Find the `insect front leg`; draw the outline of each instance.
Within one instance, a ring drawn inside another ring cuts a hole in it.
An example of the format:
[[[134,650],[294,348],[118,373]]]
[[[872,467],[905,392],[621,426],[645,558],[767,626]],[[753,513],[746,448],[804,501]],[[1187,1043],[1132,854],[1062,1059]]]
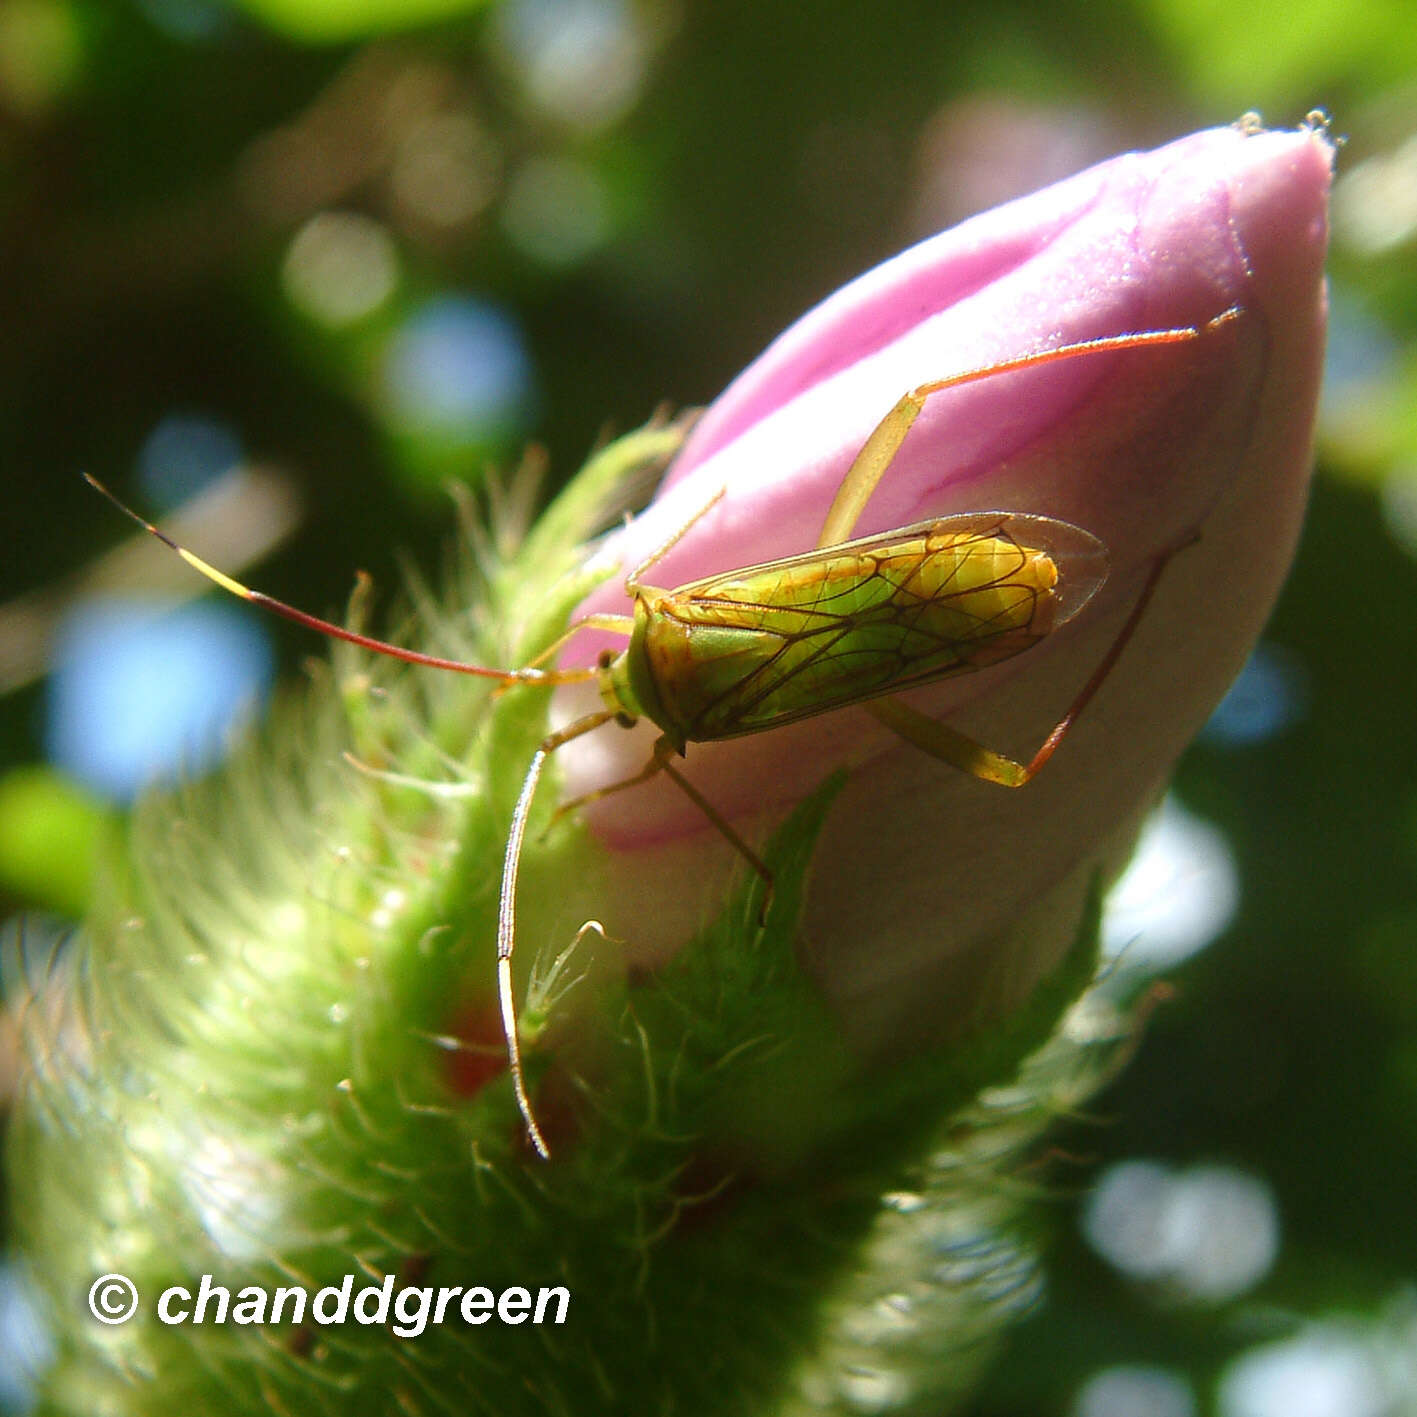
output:
[[[628,574],[624,584],[626,594],[634,598],[643,584],[642,578],[646,572],[669,553],[698,522],[724,498],[726,491],[725,487],[720,488],[687,518],[665,541],[661,543]]]
[[[758,912],[759,925],[766,921],[774,893],[774,882],[772,872],[719,811],[679,771],[666,757],[662,765],[664,771],[699,809],[756,873],[763,884],[763,891]],[[659,744],[666,743],[662,737]]]
[[[594,666],[554,669],[542,669],[543,665],[555,658],[570,640],[584,630],[595,629],[630,636],[634,626],[634,617],[611,613],[592,613],[578,618],[562,633],[492,693],[494,700],[518,684],[527,683],[555,686],[594,680],[599,677],[600,670]]]
[[[579,617],[562,633],[523,666],[523,671],[537,669],[555,658],[569,641],[583,630],[592,629],[608,631],[628,636],[632,631],[635,623],[632,616],[609,613],[593,613]],[[596,676],[596,670],[590,668],[583,671],[548,671],[548,683],[550,674],[561,675],[575,673],[582,682]],[[556,678],[555,683],[574,682],[565,678]]]

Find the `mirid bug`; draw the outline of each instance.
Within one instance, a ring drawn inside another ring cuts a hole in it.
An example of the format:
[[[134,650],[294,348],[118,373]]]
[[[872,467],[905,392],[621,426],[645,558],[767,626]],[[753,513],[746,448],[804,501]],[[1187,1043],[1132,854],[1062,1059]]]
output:
[[[515,683],[551,686],[595,680],[605,706],[544,737],[529,763],[509,827],[499,900],[497,987],[513,1090],[532,1143],[543,1158],[550,1154],[528,1097],[520,1051],[511,973],[518,871],[532,803],[545,762],[560,746],[614,721],[627,726],[648,718],[661,732],[642,770],[565,804],[564,812],[664,773],[687,795],[765,883],[764,904],[772,883],[769,869],[734,827],[672,763],[690,744],[757,733],[848,705],[862,704],[893,732],[930,755],[978,778],[1011,787],[1022,787],[1043,767],[1109,674],[1140,621],[1169,556],[1159,557],[1118,635],[1062,717],[1027,763],[997,753],[891,696],[901,691],[991,665],[1023,652],[1079,613],[1106,579],[1106,548],[1086,530],[1047,516],[995,510],[936,518],[865,538],[847,540],[929,396],[945,389],[1065,359],[1195,340],[1201,331],[1188,327],[1120,335],[1056,347],[921,384],[902,397],[867,439],[844,476],[812,551],[699,579],[670,591],[642,579],[692,527],[707,506],[631,572],[624,583],[634,613],[583,616],[528,666],[506,671],[421,653],[348,630],[252,590],[211,566],[127,507],[91,476],[86,479],[125,513],[222,589],[314,630],[411,663]],[[605,652],[595,668],[543,668],[572,636],[587,628],[617,632],[628,640],[623,652]]]

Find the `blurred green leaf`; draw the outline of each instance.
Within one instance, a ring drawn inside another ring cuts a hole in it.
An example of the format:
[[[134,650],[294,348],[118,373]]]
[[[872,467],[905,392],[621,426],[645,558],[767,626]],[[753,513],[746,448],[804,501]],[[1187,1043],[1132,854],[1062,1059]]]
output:
[[[1152,0],[1144,7],[1171,42],[1195,95],[1238,111],[1244,108],[1333,103],[1335,83],[1347,85],[1356,79],[1410,75],[1417,47],[1410,7],[1402,0],[1378,0],[1340,18],[1325,0],[1259,0],[1240,6],[1225,0]],[[1285,122],[1301,114],[1275,112],[1265,117]]]
[[[336,43],[414,28],[481,9],[487,0],[235,0],[240,6],[276,30],[296,40],[318,43]]]
[[[77,82],[84,63],[84,49],[81,19],[69,0],[15,0],[0,9],[0,101],[28,117],[46,112]]]
[[[95,861],[111,817],[100,804],[49,767],[32,765],[15,768],[0,778],[0,884],[35,905],[75,917],[82,915],[89,903]]]

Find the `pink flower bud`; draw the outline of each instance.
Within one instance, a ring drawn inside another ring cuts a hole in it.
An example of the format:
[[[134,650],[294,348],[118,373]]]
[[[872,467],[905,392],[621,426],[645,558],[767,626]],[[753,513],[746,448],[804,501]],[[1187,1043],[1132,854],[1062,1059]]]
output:
[[[751,840],[760,838],[836,766],[854,768],[815,857],[804,928],[818,976],[864,1039],[939,1028],[1010,1005],[1045,975],[1075,935],[1084,899],[1099,870],[1116,867],[1176,758],[1237,673],[1269,612],[1294,551],[1305,499],[1325,318],[1323,267],[1332,146],[1321,129],[1263,133],[1237,127],[1204,131],[1152,152],[1124,155],[917,245],[838,291],[779,337],[702,416],[653,505],[611,544],[627,569],[643,559],[723,488],[726,494],[645,577],[660,587],[810,549],[852,456],[901,394],[923,382],[1073,341],[1187,325],[1204,333],[1186,344],[1120,350],[988,378],[931,397],[852,535],[866,535],[941,514],[1000,509],[1064,518],[1103,541],[1112,568],[1102,591],[1078,618],[1017,659],[914,691],[908,702],[1000,751],[1027,760],[1106,652],[1158,558],[1181,544],[1120,663],[1046,771],[1021,791],[976,781],[904,745],[859,707],[729,742],[690,745],[684,771]],[[618,915],[605,923],[651,953],[675,947],[722,898],[738,862],[692,803],[664,777],[587,808],[592,831],[610,850]],[[644,764],[655,730],[645,723],[630,734],[606,729],[567,746],[560,756],[568,796],[626,777]],[[626,612],[622,585],[613,580],[582,608]],[[588,633],[573,643],[565,663],[590,663],[600,644]],[[585,712],[586,697],[562,689],[557,712]]]

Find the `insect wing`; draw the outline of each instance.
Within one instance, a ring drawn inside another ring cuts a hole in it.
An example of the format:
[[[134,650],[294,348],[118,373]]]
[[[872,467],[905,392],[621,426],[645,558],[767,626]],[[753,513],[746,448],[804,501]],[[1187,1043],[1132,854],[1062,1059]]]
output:
[[[665,709],[687,739],[706,740],[749,733],[998,662],[1026,649],[1080,609],[1105,577],[1105,552],[1095,537],[1069,524],[1043,517],[988,513],[938,519],[693,582],[659,598],[645,644]]]

